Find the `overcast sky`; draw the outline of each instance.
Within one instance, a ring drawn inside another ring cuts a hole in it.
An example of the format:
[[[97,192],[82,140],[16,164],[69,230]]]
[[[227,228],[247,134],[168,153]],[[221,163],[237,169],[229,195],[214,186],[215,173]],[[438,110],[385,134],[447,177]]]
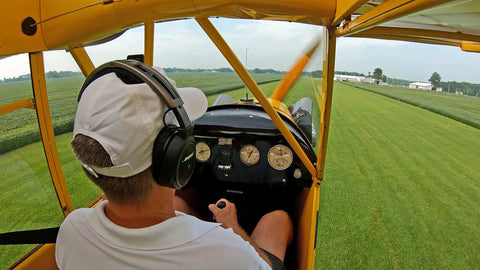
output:
[[[470,53],[461,51],[458,47],[431,45],[404,42],[354,38],[339,38],[337,42],[336,70],[358,72],[367,74],[379,66],[388,77],[427,82],[433,72],[438,72],[444,81],[466,81],[480,84],[480,53]],[[288,70],[307,46],[317,37],[322,35],[323,27],[283,22],[223,19],[211,19],[214,24],[244,64],[247,56],[248,68],[271,68],[279,70]],[[227,62],[193,19],[157,24],[155,25],[155,45],[154,64],[163,67],[198,68],[209,68],[230,67]],[[125,58],[129,54],[143,53],[143,28],[137,28],[128,31],[111,43],[89,47],[87,50],[96,66],[110,60]],[[29,73],[27,54],[0,59],[0,79]],[[45,52],[45,71],[58,70],[79,70],[71,56],[64,51]],[[321,69],[321,52],[318,52],[307,70]]]

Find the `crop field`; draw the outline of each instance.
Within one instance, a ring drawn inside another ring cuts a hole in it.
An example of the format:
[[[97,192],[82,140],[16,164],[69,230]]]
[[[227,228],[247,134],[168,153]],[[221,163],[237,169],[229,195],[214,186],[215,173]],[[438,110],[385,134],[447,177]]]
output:
[[[429,91],[424,91],[401,87],[396,87],[372,84],[358,83],[348,83],[349,85],[379,94],[417,106],[453,119],[471,126],[480,129],[480,97],[458,95],[450,93],[440,93]]]
[[[480,130],[439,115],[402,102],[343,84],[335,84],[332,115],[326,163],[326,174],[321,188],[317,246],[316,269],[475,269],[480,263],[480,172],[477,168],[480,163]],[[2,190],[0,216],[0,232],[58,226],[62,218],[44,159],[41,144],[35,143],[0,155],[0,190]],[[86,205],[99,195],[100,191],[83,175],[71,152],[69,144],[71,135],[67,133],[57,137],[57,145],[63,169],[74,206],[78,208]],[[0,246],[0,269],[4,269],[32,246]],[[284,103],[290,104],[304,96],[312,96],[312,83],[310,78],[303,78],[287,96]],[[267,96],[272,93],[278,83],[267,83],[260,86]],[[227,93],[236,99],[246,96],[247,89],[239,89]],[[314,109],[314,123],[318,123],[318,109]],[[216,99],[216,95],[208,96],[210,105]]]
[[[73,119],[76,109],[78,93],[84,80],[83,76],[71,77],[52,79],[47,80],[47,86],[49,98],[52,122],[54,127],[55,134],[62,134],[66,132],[70,132],[73,128]],[[23,109],[1,116],[0,119],[0,154],[40,140],[36,116],[34,110]],[[234,73],[170,73],[169,76],[178,82],[178,87],[190,86],[194,86],[201,89],[208,95],[227,90],[237,89],[244,86],[239,77]],[[27,81],[12,83],[0,84],[0,106],[19,100],[32,97],[31,83]],[[270,74],[253,74],[254,79],[260,84],[279,80],[282,75]]]

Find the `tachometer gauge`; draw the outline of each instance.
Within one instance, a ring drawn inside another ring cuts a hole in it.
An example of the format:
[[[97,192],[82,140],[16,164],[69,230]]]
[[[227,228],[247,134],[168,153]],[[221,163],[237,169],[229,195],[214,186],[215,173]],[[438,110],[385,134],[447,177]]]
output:
[[[205,162],[210,158],[211,154],[211,150],[209,146],[204,142],[198,142],[196,145],[196,159],[201,162]]]
[[[255,164],[259,161],[260,155],[259,151],[256,146],[250,145],[246,145],[242,147],[240,151],[240,158],[243,163],[250,166]]]
[[[292,152],[287,146],[280,144],[274,146],[269,150],[268,155],[268,161],[269,163],[274,169],[279,170],[283,170],[289,167],[293,161],[293,157]]]

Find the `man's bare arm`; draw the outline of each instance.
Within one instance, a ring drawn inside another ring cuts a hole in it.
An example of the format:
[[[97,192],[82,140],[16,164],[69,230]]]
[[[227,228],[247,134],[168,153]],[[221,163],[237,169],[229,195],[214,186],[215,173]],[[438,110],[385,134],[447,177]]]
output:
[[[227,229],[230,228],[240,237],[251,244],[263,260],[266,261],[272,268],[272,265],[267,255],[253,242],[248,234],[238,223],[236,209],[235,204],[232,203],[225,199],[221,199],[215,204],[211,204],[208,206],[209,210],[213,213],[215,222],[216,221],[223,224],[221,226]],[[221,202],[225,202],[225,207],[221,208],[217,206]]]

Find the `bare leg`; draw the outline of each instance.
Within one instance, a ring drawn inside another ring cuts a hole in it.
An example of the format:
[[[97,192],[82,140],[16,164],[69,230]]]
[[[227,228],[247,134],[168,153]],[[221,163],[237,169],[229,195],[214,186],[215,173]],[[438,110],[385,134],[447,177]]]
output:
[[[288,214],[282,210],[276,210],[265,215],[261,218],[251,235],[252,241],[259,247],[273,254],[283,261],[284,261],[286,249],[293,237],[293,224]]]

